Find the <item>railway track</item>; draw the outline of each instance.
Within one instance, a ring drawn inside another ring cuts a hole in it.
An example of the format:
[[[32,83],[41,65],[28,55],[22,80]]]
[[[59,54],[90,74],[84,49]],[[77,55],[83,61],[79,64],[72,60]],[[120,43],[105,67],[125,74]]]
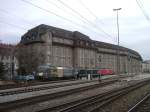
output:
[[[62,87],[75,85],[82,84],[90,83],[98,80],[85,81],[79,82],[75,82],[75,81],[74,79],[72,83],[72,80],[65,80],[60,82],[58,81],[54,81],[50,83],[46,82],[45,85],[43,82],[42,84],[43,86],[40,86],[40,85],[40,84],[34,86],[36,86],[35,88],[33,85],[32,87],[30,86],[19,88],[12,88],[9,90],[10,89],[5,90],[7,89],[3,90],[0,90],[0,96],[4,96],[17,94],[30,92],[37,91],[45,90],[49,89],[58,88]],[[121,76],[119,77],[115,77],[111,79],[112,78],[104,79],[103,80],[103,81],[112,80],[114,79],[115,80],[118,78],[123,78],[127,76]],[[58,83],[63,83],[64,82],[71,82],[69,83],[64,84],[60,84]],[[46,86],[48,84],[53,84],[55,85],[50,85]],[[41,87],[38,87],[37,88],[38,85]]]
[[[127,112],[150,112],[150,94],[147,95],[134,106]]]
[[[128,92],[130,92],[143,86],[149,83],[150,79],[147,80],[139,82],[136,83],[126,87],[120,88],[115,90],[109,91],[105,93],[96,95],[96,96],[83,99],[82,99],[78,101],[68,103],[54,107],[39,111],[40,112],[98,112],[108,104],[112,102],[122,96],[128,94]]]
[[[0,85],[0,90],[11,89],[25,87],[33,86],[40,85],[50,84],[63,82],[76,81],[75,79],[70,79],[68,80],[63,80],[53,81],[39,82],[30,82],[22,84],[23,83],[12,84],[4,85]],[[115,77],[110,77],[102,80],[114,79],[117,78],[118,76],[113,76]],[[121,75],[123,76],[119,76],[121,78],[134,76],[132,75]]]
[[[65,80],[53,81],[39,82],[34,82],[22,83],[24,84],[20,83],[12,84],[4,85],[0,85],[0,90],[10,89],[14,88],[18,88],[30,86],[42,85],[47,84],[58,83],[62,82],[75,81],[74,79],[69,79],[71,80]]]
[[[96,81],[94,80],[90,81],[88,81],[78,82],[66,81],[64,82],[69,82],[71,83],[63,84],[59,84],[58,81],[56,85],[53,83],[51,83],[55,85],[44,86],[44,85],[41,87],[35,87],[34,86],[32,87],[27,86],[29,87],[20,88],[16,89],[18,90],[9,90],[11,91],[7,90],[9,91],[5,90],[4,91],[0,90],[3,92],[0,92],[0,96],[12,95],[17,94],[29,92],[38,91],[49,89],[58,88],[62,87],[75,85],[82,84],[90,83]]]
[[[68,90],[59,92],[58,93],[54,93],[40,96],[38,96],[30,98],[23,99],[9,102],[4,103],[0,103],[0,112],[7,112],[9,110],[19,107],[32,104],[35,103],[36,103],[49,100],[61,97],[72,94],[84,91],[91,89],[98,88],[96,87],[104,86],[110,84],[111,84],[117,81],[118,80],[114,79],[110,81],[107,81],[99,83],[92,85],[87,86],[73,89]]]

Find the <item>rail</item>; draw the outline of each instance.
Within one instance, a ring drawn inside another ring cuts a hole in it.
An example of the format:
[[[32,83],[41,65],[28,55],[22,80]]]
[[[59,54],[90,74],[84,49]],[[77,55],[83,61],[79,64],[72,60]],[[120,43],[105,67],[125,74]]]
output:
[[[40,96],[33,97],[20,100],[12,101],[13,102],[0,103],[0,111],[6,110],[10,110],[14,108],[17,108],[18,107],[27,105],[39,102],[46,101],[50,99],[54,99],[60,97],[66,96],[67,95],[74,94],[79,92],[84,91],[91,89],[98,88],[96,87],[104,86],[110,84],[111,84],[117,81],[115,78],[114,80],[108,81],[103,82],[92,85],[87,86],[73,89],[68,90],[59,92],[58,93],[54,93]]]
[[[44,85],[43,83],[42,86],[40,84],[35,86],[39,86],[41,87],[30,86],[19,88],[6,89],[8,90],[4,89],[6,90],[0,90],[0,96],[4,96],[17,94],[31,92],[35,91],[39,91],[49,89],[58,88],[62,87],[75,85],[82,84],[90,83],[98,80],[85,81],[79,82],[75,82],[75,81],[74,79],[72,83],[72,80],[66,80],[59,82],[53,81],[55,82],[47,83],[47,81]],[[128,76],[118,76],[120,77],[115,77],[111,78],[103,79],[103,81],[112,80],[114,79],[115,80],[118,78],[123,78]],[[71,82],[67,84],[58,84],[63,82]],[[45,86],[48,84],[54,84],[57,83],[56,85],[51,85]]]
[[[146,100],[150,99],[150,94],[147,95],[138,102],[135,104],[137,105],[134,105],[130,110],[129,108],[128,112],[136,112],[140,106],[141,109],[142,105],[146,102]],[[150,111],[150,110],[149,109],[149,111]]]
[[[108,104],[108,103],[112,102],[122,96],[126,94],[128,94],[128,92],[132,91],[141,87],[144,85],[148,84],[150,80],[150,79],[142,81],[141,81],[126,87],[124,87],[110,91],[106,92],[102,94],[99,94],[95,96],[87,98],[77,101],[66,104],[61,105],[61,106],[49,108],[44,110],[38,111],[41,112],[47,112],[51,111],[51,112],[55,111],[64,112],[98,112],[100,108],[102,108]]]

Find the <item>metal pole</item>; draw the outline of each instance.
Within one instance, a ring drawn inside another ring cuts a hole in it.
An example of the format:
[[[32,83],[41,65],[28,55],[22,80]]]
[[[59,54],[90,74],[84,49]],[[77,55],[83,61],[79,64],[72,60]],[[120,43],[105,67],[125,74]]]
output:
[[[117,29],[118,33],[117,38],[117,46],[118,44],[117,51],[117,73],[119,76],[120,72],[120,57],[119,46],[120,42],[119,44],[120,40],[119,35],[119,26],[118,15],[118,11],[122,9],[120,8],[116,8],[118,9],[114,9],[112,10],[117,12]]]
[[[11,81],[13,78],[13,53],[12,55],[13,51],[13,48],[11,48],[11,52],[9,53],[11,53],[10,58],[10,69]]]

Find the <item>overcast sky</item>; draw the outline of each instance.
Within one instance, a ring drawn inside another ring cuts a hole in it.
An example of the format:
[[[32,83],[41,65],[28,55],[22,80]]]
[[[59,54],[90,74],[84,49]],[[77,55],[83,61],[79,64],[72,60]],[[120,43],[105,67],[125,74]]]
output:
[[[149,20],[150,12],[150,0],[138,0],[138,1],[144,10],[145,16],[142,12],[136,1],[137,0],[0,0],[0,40],[4,43],[8,43],[15,44],[19,42],[22,35],[30,29],[40,24],[45,24],[73,31],[79,31],[91,37],[90,38],[95,40],[117,44],[117,35],[116,16],[116,12],[113,11],[114,8],[123,8],[119,12],[119,16],[120,38],[120,45],[130,48],[137,51],[142,55],[143,59],[150,59],[150,46],[149,48],[150,40],[150,18]]]

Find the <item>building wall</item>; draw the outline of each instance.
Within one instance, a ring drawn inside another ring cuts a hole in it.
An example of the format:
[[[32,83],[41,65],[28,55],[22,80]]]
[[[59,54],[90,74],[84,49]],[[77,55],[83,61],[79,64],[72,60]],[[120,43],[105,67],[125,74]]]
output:
[[[74,67],[78,68],[85,69],[90,69],[91,68],[92,69],[96,67],[96,52],[94,50],[83,48],[75,48],[75,55],[76,53],[75,60],[76,66]]]
[[[22,64],[19,65],[26,65],[25,68],[27,67],[30,69],[26,70],[29,72],[36,71],[38,66],[40,65],[49,64],[55,66],[71,67],[75,68],[84,69],[109,68],[113,70],[113,71],[117,73],[117,49],[112,47],[117,47],[114,45],[109,45],[105,44],[101,45],[102,43],[95,44],[95,41],[94,41],[90,39],[86,36],[82,35],[79,34],[75,36],[72,32],[62,30],[60,29],[55,28],[49,29],[43,30],[45,31],[38,35],[37,34],[37,38],[35,41],[30,39],[25,42],[24,44],[24,41],[28,35],[32,34],[35,31],[31,31],[24,35],[22,40],[23,40],[22,45],[24,45],[25,46],[21,48],[23,48],[25,52],[22,55],[22,59],[21,57]],[[140,55],[137,54],[136,55],[134,51],[127,49],[123,48],[125,49],[119,50],[120,56],[120,71],[121,73],[125,73],[130,72],[128,73],[136,72],[140,72],[141,70],[141,62]],[[26,59],[26,61],[23,60]]]
[[[55,66],[60,66],[69,67],[73,67],[73,51],[71,47],[60,46],[56,45],[58,46],[55,45],[51,48],[54,49],[52,51],[52,56],[53,54],[52,59],[53,60],[51,64]]]
[[[145,73],[150,73],[150,61],[148,60],[149,61],[144,61],[142,64],[142,72]]]
[[[5,68],[5,78],[7,79],[11,79],[13,74],[14,76],[16,73],[17,68],[18,70],[18,61],[16,57],[15,56],[15,51],[14,53],[15,46],[2,43],[0,43],[0,62],[2,62],[4,64]]]

